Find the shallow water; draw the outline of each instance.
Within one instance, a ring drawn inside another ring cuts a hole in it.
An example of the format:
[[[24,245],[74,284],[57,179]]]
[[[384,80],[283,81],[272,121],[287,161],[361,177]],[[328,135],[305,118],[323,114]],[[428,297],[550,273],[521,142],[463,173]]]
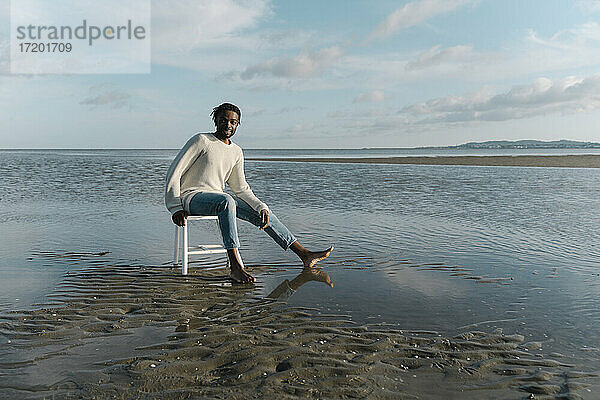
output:
[[[340,315],[358,324],[373,323],[399,329],[435,331],[448,336],[474,330],[522,335],[534,353],[573,365],[576,370],[592,372],[600,370],[600,232],[600,169],[339,164],[247,161],[247,177],[257,195],[265,201],[307,247],[322,248],[334,243],[334,253],[321,265],[334,283],[333,289],[319,282],[307,282],[286,301],[289,307],[312,308],[315,314]],[[163,179],[174,151],[0,151],[0,289],[0,309],[4,315],[13,310],[34,309],[49,301],[66,275],[86,268],[108,266],[168,266],[171,259],[173,226],[162,202]],[[286,279],[293,279],[302,269],[291,253],[282,251],[271,239],[251,226],[241,222],[242,253],[246,264],[252,266],[259,283],[250,292],[253,297],[265,297]],[[201,240],[218,236],[215,229],[206,234],[194,233]],[[201,265],[224,266],[224,260],[210,259]],[[585,388],[579,395],[595,399]],[[7,333],[3,330],[0,343],[6,343]]]

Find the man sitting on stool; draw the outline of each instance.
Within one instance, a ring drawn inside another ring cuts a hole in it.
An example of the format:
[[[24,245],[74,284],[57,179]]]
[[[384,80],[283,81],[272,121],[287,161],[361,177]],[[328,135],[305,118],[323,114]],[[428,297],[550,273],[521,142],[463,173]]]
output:
[[[241,119],[241,110],[231,103],[224,103],[214,108],[211,114],[217,131],[211,133],[199,133],[192,137],[180,151],[171,164],[166,179],[165,202],[175,224],[179,226],[184,226],[187,215],[209,215],[218,216],[219,224],[230,265],[230,276],[233,281],[239,283],[255,282],[255,278],[245,271],[239,251],[239,241],[237,232],[236,217],[249,222],[263,230],[270,236],[285,250],[289,248],[301,259],[305,267],[311,268],[319,261],[329,256],[334,246],[323,251],[313,252],[303,247],[289,230],[269,209],[266,204],[257,198],[246,181],[244,171],[244,159],[242,149],[230,140],[235,133]],[[235,196],[224,193],[225,182],[229,185]]]

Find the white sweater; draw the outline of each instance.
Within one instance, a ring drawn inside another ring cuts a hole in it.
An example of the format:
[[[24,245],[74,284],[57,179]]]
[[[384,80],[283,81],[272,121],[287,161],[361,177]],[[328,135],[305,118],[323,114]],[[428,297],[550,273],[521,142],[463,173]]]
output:
[[[189,202],[197,192],[212,192],[223,193],[226,181],[235,195],[247,203],[255,210],[259,212],[263,209],[268,209],[267,205],[259,200],[254,194],[246,181],[244,173],[244,159],[242,149],[231,141],[229,145],[216,138],[212,133],[200,133],[192,137],[180,151],[171,164],[166,177],[165,202],[168,209],[172,214],[181,210],[189,211]]]

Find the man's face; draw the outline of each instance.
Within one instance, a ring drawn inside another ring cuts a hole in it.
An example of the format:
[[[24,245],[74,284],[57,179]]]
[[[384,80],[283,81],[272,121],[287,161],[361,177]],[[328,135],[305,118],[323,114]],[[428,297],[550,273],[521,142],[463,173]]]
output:
[[[216,136],[222,139],[229,138],[234,135],[239,124],[239,117],[237,113],[233,111],[228,111],[220,112],[217,117],[216,124]]]

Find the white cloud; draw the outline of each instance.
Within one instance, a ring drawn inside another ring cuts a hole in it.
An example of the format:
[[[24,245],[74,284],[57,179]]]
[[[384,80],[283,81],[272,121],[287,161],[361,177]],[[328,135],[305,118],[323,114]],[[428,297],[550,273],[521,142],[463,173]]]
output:
[[[314,78],[323,74],[327,68],[333,65],[347,54],[345,45],[334,45],[316,50],[304,50],[295,55],[276,56],[259,63],[236,69],[229,68],[229,72],[219,74],[217,79],[222,81],[240,78],[242,87],[248,90],[269,90],[275,88],[294,90],[303,90],[307,88],[320,89],[331,87],[340,87],[341,81],[346,78],[343,73],[333,71],[328,82],[324,82],[313,79],[309,83],[297,81],[307,78]],[[378,37],[383,34],[388,35],[399,29],[417,24],[439,14],[449,12],[465,4],[473,2],[473,0],[422,0],[409,3],[389,16],[373,33],[372,37]],[[443,49],[436,47],[421,55],[419,59],[409,64],[410,69],[423,69],[451,63],[458,63],[466,60],[472,49],[472,45],[462,45]],[[290,44],[289,39],[284,32],[270,32],[272,33],[258,35],[259,40],[256,45],[268,38],[280,43],[284,42]],[[355,101],[378,101],[378,97],[372,98],[363,96]],[[403,61],[401,69],[407,69],[407,61]],[[343,69],[344,65],[338,65]],[[248,85],[251,80],[252,84]]]
[[[370,40],[388,37],[402,30],[416,25],[438,15],[452,11],[472,1],[469,0],[418,0],[420,1],[409,2],[402,7],[396,10],[391,14],[373,30],[368,39]]]
[[[214,47],[224,45],[236,46],[236,40],[241,39],[237,34],[245,29],[252,28],[263,18],[271,14],[270,0],[207,0],[203,1],[191,0],[155,0],[152,4],[152,39],[156,50],[176,53],[182,51],[190,51],[196,48]]]
[[[354,98],[353,103],[372,102],[381,102],[389,98],[389,94],[388,96],[384,91],[380,90],[376,90],[369,92],[360,94]]]
[[[293,125],[288,131],[294,133],[304,132],[308,132],[314,130],[316,126],[315,123],[311,122],[306,122],[308,123],[301,123]]]
[[[545,38],[539,37],[535,31],[531,30],[528,31],[527,39],[533,43],[552,48],[566,50],[587,45],[591,42],[592,43],[600,41],[600,26],[595,22],[591,22],[579,25],[578,25],[569,29],[560,30],[549,38]]]
[[[243,61],[242,53],[252,53],[265,42],[256,32],[250,33],[260,22],[273,14],[269,0],[170,0],[162,1],[154,0],[152,4],[152,53],[153,63],[187,68],[196,70],[221,71]]]
[[[409,62],[406,66],[406,70],[414,70],[427,68],[437,66],[441,64],[450,63],[464,62],[468,61],[468,56],[472,53],[473,45],[459,45],[439,50],[441,45],[437,45],[421,53],[416,60]]]
[[[400,113],[416,124],[430,124],[451,122],[492,121],[499,121],[519,119],[554,113],[568,114],[578,112],[594,110],[600,108],[600,73],[587,78],[570,77],[553,80],[545,78],[539,78],[529,85],[516,86],[504,93],[492,95],[480,92],[464,96],[446,96],[415,104],[403,108]]]
[[[330,65],[342,57],[343,52],[340,46],[333,46],[328,48],[324,48],[317,51],[305,51],[297,55],[289,57],[275,57],[263,62],[247,68],[239,74],[240,78],[244,80],[250,80],[259,76],[271,75],[276,77],[287,78],[307,78],[321,73],[325,67]]]
[[[575,3],[578,8],[587,13],[593,13],[600,12],[600,0],[577,0]]]
[[[79,104],[93,106],[93,107],[102,106],[107,106],[113,109],[120,109],[128,106],[131,108],[129,101],[131,97],[131,95],[115,89],[110,89],[105,85],[97,85],[90,88],[90,95],[79,102]]]
[[[336,65],[337,76],[345,78],[334,81],[340,87],[346,85],[353,88],[386,87],[406,82],[424,82],[429,86],[442,81],[446,87],[450,81],[472,87],[474,82],[491,85],[495,82],[518,81],[526,77],[546,75],[551,76],[564,76],[582,68],[598,70],[600,55],[600,25],[594,21],[561,30],[547,37],[532,31],[526,32],[520,41],[505,44],[501,49],[481,51],[467,43],[445,48],[437,46],[424,50],[417,54],[400,51],[378,55],[376,59],[371,56],[347,54],[344,58],[344,62]]]
[[[245,57],[251,58],[256,50],[274,42],[254,31],[261,21],[269,18],[273,13],[270,0],[151,0],[152,11],[151,15],[152,63],[186,68],[201,71],[221,71],[232,68],[237,63],[239,67],[249,64]],[[288,32],[288,36],[296,35],[296,32]],[[282,43],[283,36],[275,45]],[[122,10],[113,10],[112,15]],[[68,17],[61,15],[62,20]]]

